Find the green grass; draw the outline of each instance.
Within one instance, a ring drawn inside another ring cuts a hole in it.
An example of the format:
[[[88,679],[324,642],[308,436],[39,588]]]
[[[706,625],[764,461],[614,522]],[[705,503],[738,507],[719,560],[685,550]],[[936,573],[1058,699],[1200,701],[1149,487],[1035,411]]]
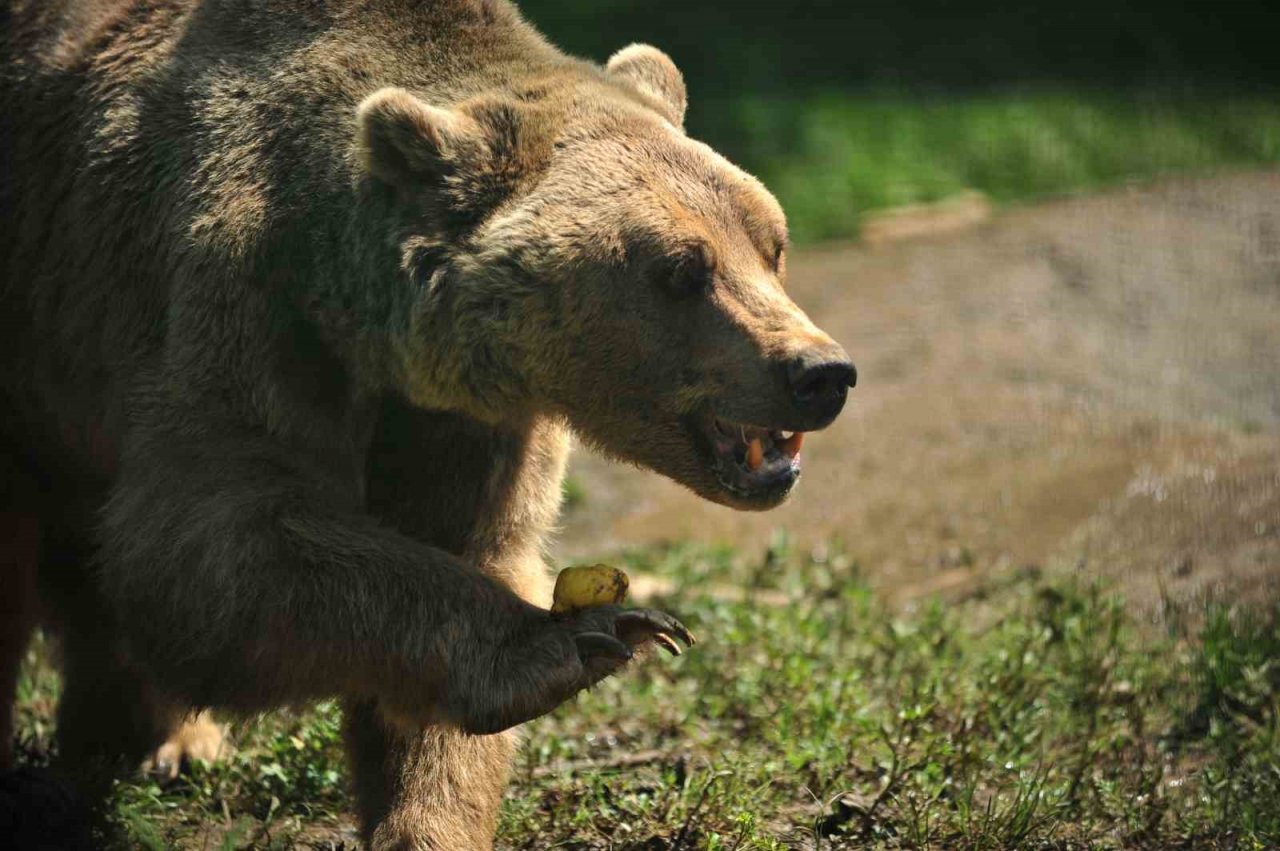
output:
[[[582,506],[587,501],[587,494],[585,486],[580,477],[571,474],[565,477],[562,482],[562,507],[567,512],[572,511]]]
[[[1132,180],[1280,163],[1280,100],[1260,97],[1063,92],[925,97],[894,94],[835,94],[798,100],[760,99],[708,105],[696,129],[763,179],[778,196],[787,210],[798,243],[856,236],[861,216],[870,210],[942,199],[966,190],[979,190],[1001,204],[1064,195]]]
[[[1102,588],[1025,576],[993,582],[978,597],[956,605],[927,600],[906,614],[887,611],[838,548],[814,554],[793,553],[781,539],[763,560],[746,560],[731,551],[680,546],[631,554],[626,567],[671,577],[679,590],[659,605],[679,613],[703,640],[683,658],[651,660],[530,726],[502,818],[499,848],[744,851],[775,849],[914,848],[954,849],[1267,848],[1280,843],[1280,610],[1256,613],[1212,608],[1199,626],[1153,635]],[[237,755],[167,786],[139,780],[118,787],[114,812],[131,848],[339,847],[333,826],[349,822],[336,709],[328,703],[308,713],[281,713],[237,728]],[[42,665],[31,664],[24,683],[23,737],[47,737],[48,692],[57,686]],[[784,592],[789,604],[718,601],[698,590],[726,582]]]

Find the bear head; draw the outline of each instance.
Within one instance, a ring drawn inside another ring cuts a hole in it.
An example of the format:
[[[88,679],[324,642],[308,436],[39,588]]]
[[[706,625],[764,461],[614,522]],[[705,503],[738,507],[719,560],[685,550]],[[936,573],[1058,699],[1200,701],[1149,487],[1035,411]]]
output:
[[[401,88],[385,88],[369,96],[359,107],[355,148],[363,176],[396,197],[392,226],[412,304],[398,346],[403,392],[423,407],[453,409],[493,423],[538,414],[560,416],[589,444],[611,456],[655,470],[714,501],[744,509],[770,508],[786,498],[800,474],[799,450],[804,433],[826,427],[840,411],[857,374],[843,349],[809,320],[784,292],[788,232],[781,207],[762,184],[683,132],[685,85],[671,60],[655,48],[636,45],[617,53],[604,69],[576,63],[444,106],[433,105]]]

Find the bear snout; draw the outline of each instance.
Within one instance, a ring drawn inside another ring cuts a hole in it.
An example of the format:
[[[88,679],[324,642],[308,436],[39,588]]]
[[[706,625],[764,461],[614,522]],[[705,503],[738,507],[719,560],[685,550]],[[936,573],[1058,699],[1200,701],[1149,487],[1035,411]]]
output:
[[[816,430],[830,424],[843,409],[850,388],[856,386],[857,376],[856,367],[841,347],[833,344],[808,349],[788,362],[786,366],[786,374],[791,396],[791,403],[797,413],[808,425],[808,430]]]

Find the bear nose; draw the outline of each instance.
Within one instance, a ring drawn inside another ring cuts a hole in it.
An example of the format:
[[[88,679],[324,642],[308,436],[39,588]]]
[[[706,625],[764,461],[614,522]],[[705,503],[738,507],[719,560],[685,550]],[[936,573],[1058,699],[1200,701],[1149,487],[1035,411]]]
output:
[[[844,406],[849,388],[856,386],[857,374],[854,364],[839,346],[832,348],[825,347],[808,351],[790,361],[787,366],[787,375],[795,407],[812,423],[811,428],[820,428],[830,423],[840,412]]]

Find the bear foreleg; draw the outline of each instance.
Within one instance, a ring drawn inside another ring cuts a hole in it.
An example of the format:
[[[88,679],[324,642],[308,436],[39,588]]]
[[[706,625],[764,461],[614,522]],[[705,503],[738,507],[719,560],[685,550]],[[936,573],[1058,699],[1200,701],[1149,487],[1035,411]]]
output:
[[[349,702],[345,708],[345,729],[351,769],[364,840],[372,851],[484,851],[491,849],[502,797],[518,741],[513,731],[490,735],[472,735],[440,724],[417,731],[407,731],[382,716],[373,702]]]

